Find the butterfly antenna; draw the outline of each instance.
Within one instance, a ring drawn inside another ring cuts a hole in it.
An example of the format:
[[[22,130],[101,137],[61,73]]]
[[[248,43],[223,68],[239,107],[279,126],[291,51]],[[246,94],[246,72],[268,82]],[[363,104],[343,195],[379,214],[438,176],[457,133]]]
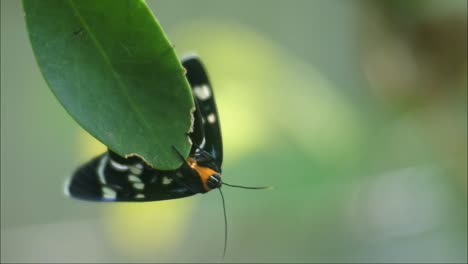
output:
[[[227,186],[236,188],[251,189],[261,190],[262,189],[271,189],[274,187],[268,186],[252,187],[236,185],[229,184],[223,181],[222,184]]]
[[[221,188],[218,188],[219,191],[222,199],[223,212],[224,216],[224,247],[223,251],[222,262],[224,262],[225,254],[226,254],[227,244],[228,233],[227,230],[228,230],[227,223],[227,217],[225,203],[224,195],[223,194]]]

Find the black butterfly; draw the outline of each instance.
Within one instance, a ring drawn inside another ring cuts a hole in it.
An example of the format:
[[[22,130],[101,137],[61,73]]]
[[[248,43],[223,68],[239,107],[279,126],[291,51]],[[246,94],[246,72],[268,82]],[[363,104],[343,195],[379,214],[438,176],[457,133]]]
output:
[[[174,151],[184,162],[178,169],[167,171],[151,168],[139,157],[124,158],[111,150],[93,159],[79,168],[70,179],[66,187],[66,193],[75,198],[96,201],[155,201],[179,198],[193,195],[199,193],[204,193],[221,186],[222,146],[222,140],[217,109],[214,99],[213,92],[207,75],[201,62],[197,56],[193,55],[183,59],[182,63],[187,71],[187,77],[191,86],[196,106],[193,131],[189,135],[193,144],[189,158],[185,159],[174,146]]]
[[[221,180],[221,169],[223,157],[222,139],[217,109],[212,88],[204,68],[199,58],[195,54],[184,58],[181,62],[187,71],[187,78],[190,83],[196,107],[194,114],[194,127],[189,136],[193,144],[189,156],[186,160],[175,146],[173,151],[185,162],[177,169],[168,171],[155,169],[149,166],[140,158],[136,156],[125,158],[110,150],[93,159],[76,170],[65,186],[65,191],[69,196],[80,199],[95,201],[124,201],[141,202],[165,200],[185,197],[200,193],[205,193],[213,189],[219,189],[222,199],[225,224],[225,233],[224,254],[226,250],[227,238],[227,221],[223,195],[220,188],[223,185],[248,189],[265,189],[270,187],[248,187],[229,184]]]

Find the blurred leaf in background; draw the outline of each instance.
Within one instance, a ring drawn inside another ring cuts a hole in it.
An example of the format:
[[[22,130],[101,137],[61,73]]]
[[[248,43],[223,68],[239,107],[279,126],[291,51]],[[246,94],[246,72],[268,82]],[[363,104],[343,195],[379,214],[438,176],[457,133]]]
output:
[[[375,95],[375,99],[383,102],[385,107],[397,122],[408,128],[418,130],[420,140],[426,144],[428,149],[422,152],[431,155],[441,164],[437,164],[445,167],[466,192],[467,174],[466,162],[467,158],[467,46],[467,1],[365,1],[368,15],[364,19],[362,46],[363,50],[363,66],[369,79],[371,92]]]

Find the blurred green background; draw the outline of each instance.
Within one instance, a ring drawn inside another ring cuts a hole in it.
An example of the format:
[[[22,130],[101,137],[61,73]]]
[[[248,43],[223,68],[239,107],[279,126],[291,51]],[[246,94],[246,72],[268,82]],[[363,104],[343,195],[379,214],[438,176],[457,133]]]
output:
[[[326,1],[241,1],[233,2],[212,0],[190,1],[157,0],[148,2],[180,56],[194,51],[201,56],[209,72],[218,104],[225,147],[224,178],[230,183],[248,185],[273,185],[274,191],[255,191],[225,188],[229,226],[227,262],[467,262],[467,0],[435,1]],[[223,244],[223,221],[220,197],[217,192],[171,201],[137,204],[110,204],[82,202],[65,197],[62,192],[63,182],[77,166],[103,151],[104,147],[78,126],[60,105],[46,85],[37,67],[27,35],[20,0],[1,0],[1,262],[219,262]]]

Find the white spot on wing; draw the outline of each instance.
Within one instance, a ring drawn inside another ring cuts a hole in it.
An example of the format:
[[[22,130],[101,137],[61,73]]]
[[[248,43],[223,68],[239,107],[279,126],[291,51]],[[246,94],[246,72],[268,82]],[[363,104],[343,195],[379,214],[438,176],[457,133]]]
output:
[[[208,122],[211,124],[215,123],[216,121],[216,115],[214,113],[210,113],[207,117]]]
[[[196,97],[201,100],[206,100],[210,98],[211,97],[211,93],[210,89],[208,85],[204,84],[205,85],[196,86],[193,88],[193,92],[194,92]]]
[[[205,137],[203,137],[201,144],[198,146],[203,149],[205,145],[206,141]]]
[[[187,189],[185,188],[178,188],[171,191],[174,191],[172,192],[183,193],[187,191]]]
[[[119,171],[125,171],[129,169],[129,167],[123,164],[121,164],[111,159],[110,160],[110,164],[112,167],[113,168]]]
[[[140,193],[141,194],[136,194],[135,197],[137,199],[144,199],[145,197],[145,195]]]
[[[97,171],[99,179],[101,183],[102,184],[106,184],[106,182],[104,172],[105,166],[107,162],[108,158],[108,156],[107,154],[103,156],[100,161],[99,164]]]
[[[140,182],[138,183],[134,183],[133,186],[134,188],[140,190],[144,189],[144,184]]]
[[[140,175],[142,172],[142,168],[140,168],[136,166],[131,166],[130,168],[130,172],[136,175]]]
[[[104,186],[103,188],[102,186],[103,197],[106,199],[115,199],[117,195],[116,196],[116,192],[112,189],[108,187]]]
[[[170,178],[169,178],[166,176],[164,176],[162,180],[162,184],[164,185],[168,185],[174,180]]]
[[[64,183],[64,194],[67,196],[71,196],[69,190],[72,178],[73,177],[69,177]]]
[[[131,182],[137,182],[137,183],[141,182],[141,179],[135,175],[130,174],[129,176],[128,174],[128,180]]]

